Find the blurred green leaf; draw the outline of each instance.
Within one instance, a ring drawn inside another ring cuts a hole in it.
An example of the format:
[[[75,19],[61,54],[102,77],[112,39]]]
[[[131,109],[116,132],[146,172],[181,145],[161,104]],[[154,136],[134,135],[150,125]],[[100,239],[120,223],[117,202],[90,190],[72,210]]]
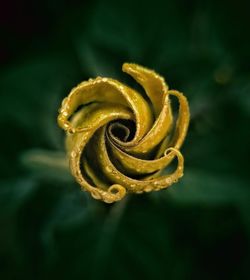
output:
[[[53,143],[53,147],[59,147],[61,135],[56,123],[57,111],[62,97],[68,93],[67,91],[72,85],[77,76],[74,61],[62,55],[51,55],[36,57],[22,64],[11,67],[4,72],[1,76],[0,83],[1,92],[3,93],[0,98],[1,106],[0,117],[6,122],[5,125],[7,131],[9,122],[16,126],[18,126],[24,131],[29,134],[29,138],[32,138],[33,146],[45,144],[50,145]],[[10,125],[9,130],[13,129]],[[15,131],[12,132],[14,136]]]
[[[177,186],[174,186],[168,189],[168,194],[176,200],[182,203],[189,203],[208,204],[235,204],[239,206],[243,203],[248,203],[250,198],[250,191],[247,182],[241,181],[235,176],[229,175],[217,175],[213,173],[209,173],[205,171],[188,169],[185,172],[185,177],[181,180]]]

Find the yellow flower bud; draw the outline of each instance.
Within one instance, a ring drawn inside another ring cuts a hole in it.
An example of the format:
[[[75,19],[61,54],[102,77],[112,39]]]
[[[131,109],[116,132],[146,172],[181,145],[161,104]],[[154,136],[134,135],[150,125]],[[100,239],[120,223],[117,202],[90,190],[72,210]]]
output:
[[[140,193],[167,188],[183,176],[184,160],[179,150],[186,136],[190,117],[188,102],[183,94],[174,90],[169,90],[163,78],[153,71],[135,64],[124,63],[122,70],[133,77],[144,88],[144,95],[122,83],[114,79],[98,77],[81,83],[73,89],[63,101],[58,116],[58,125],[66,131],[66,148],[68,155],[71,172],[83,189],[91,193],[94,198],[110,203],[120,200],[129,192],[134,193]],[[176,122],[173,116],[170,96],[176,97],[179,102],[179,110]],[[167,175],[161,175],[161,171],[171,163],[175,157],[178,162],[175,171]]]

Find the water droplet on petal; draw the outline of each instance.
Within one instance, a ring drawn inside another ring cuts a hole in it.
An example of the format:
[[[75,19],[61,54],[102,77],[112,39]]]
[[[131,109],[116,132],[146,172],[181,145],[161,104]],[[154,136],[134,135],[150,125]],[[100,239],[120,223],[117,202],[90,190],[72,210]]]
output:
[[[152,188],[151,186],[146,186],[144,190],[146,191],[144,192],[149,192],[153,189]]]
[[[77,155],[75,151],[72,151],[71,153],[71,157],[75,158]]]
[[[105,167],[107,168],[105,168],[108,173],[111,173],[112,172],[112,168],[108,166]]]

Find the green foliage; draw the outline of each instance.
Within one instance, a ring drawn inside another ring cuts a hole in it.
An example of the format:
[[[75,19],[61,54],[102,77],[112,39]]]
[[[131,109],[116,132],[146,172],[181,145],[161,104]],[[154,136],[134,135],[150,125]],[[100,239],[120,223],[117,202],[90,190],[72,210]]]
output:
[[[250,40],[246,30],[249,23],[245,16],[250,7],[236,6],[226,2],[158,1],[141,3],[130,1],[96,1],[86,4],[78,2],[67,6],[66,1],[48,7],[41,2],[51,25],[46,34],[30,39],[35,50],[20,42],[20,53],[1,69],[0,86],[1,155],[0,160],[0,279],[77,279],[82,278],[99,279],[246,279],[248,274],[250,225],[249,153],[250,91],[249,52]],[[100,75],[123,79],[134,85],[121,71],[121,65],[124,61],[133,62],[152,68],[165,77],[170,87],[183,91],[190,102],[192,118],[189,132],[183,151],[185,158],[185,175],[179,183],[164,191],[131,197],[114,205],[105,205],[92,199],[80,190],[60,161],[64,162],[64,133],[57,127],[56,118],[60,102],[70,89],[82,80]],[[13,42],[18,45],[20,38],[9,40],[10,48],[19,52],[18,46],[13,47]],[[240,13],[242,17],[232,23],[234,12]],[[52,163],[45,160],[50,157],[54,159]]]

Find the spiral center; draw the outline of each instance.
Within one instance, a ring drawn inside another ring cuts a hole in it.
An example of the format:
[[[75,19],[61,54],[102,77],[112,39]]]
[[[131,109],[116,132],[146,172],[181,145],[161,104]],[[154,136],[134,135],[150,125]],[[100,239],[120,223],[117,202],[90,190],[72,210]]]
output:
[[[128,142],[132,140],[134,138],[136,130],[136,126],[134,121],[128,120],[124,120],[120,119],[122,120],[117,120],[109,124],[108,130],[109,134],[113,136],[115,138],[123,142]]]

